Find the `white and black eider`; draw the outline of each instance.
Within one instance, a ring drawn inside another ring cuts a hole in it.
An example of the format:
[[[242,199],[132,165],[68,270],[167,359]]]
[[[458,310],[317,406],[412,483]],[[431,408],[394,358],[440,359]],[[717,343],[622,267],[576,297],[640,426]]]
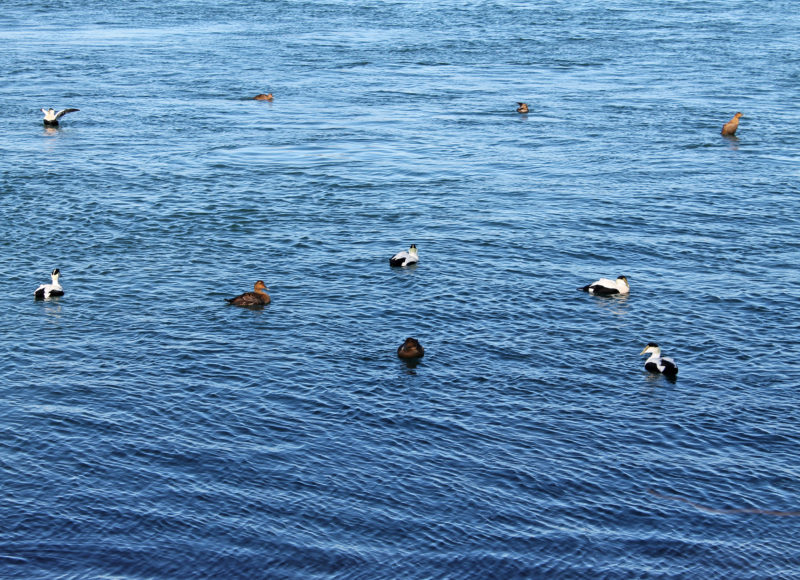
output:
[[[45,114],[43,121],[44,125],[48,127],[57,127],[59,124],[59,119],[64,115],[68,113],[79,111],[79,109],[73,108],[64,109],[57,112],[52,108],[45,110],[47,109],[42,108],[41,111]]]
[[[390,258],[390,266],[397,267],[403,267],[415,264],[419,261],[418,252],[415,244],[412,244],[408,251],[403,251],[399,252]]]
[[[626,276],[619,276],[616,280],[612,280],[604,278],[599,279],[595,282],[579,288],[578,289],[594,295],[602,296],[606,296],[628,294],[630,290],[629,284]]]
[[[640,354],[650,353],[649,357],[645,362],[644,368],[648,371],[654,373],[659,373],[669,378],[675,378],[678,373],[678,368],[674,360],[669,357],[662,357],[660,347],[655,343],[649,342]]]
[[[62,287],[59,283],[60,271],[57,267],[51,274],[51,284],[41,284],[34,292],[35,299],[41,300],[51,298],[49,297],[63,296],[64,292]]]

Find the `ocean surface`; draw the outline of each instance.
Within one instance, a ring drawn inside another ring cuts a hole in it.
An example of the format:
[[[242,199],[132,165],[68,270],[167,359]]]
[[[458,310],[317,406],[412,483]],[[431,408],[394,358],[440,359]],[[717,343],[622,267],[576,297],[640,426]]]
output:
[[[425,1],[318,0],[121,2],[3,0],[0,18],[0,311],[0,579],[457,579],[800,578],[800,9],[789,0]],[[644,371],[641,351],[652,340],[680,366],[675,382]],[[597,298],[576,289],[601,277],[627,276],[632,290],[626,297]],[[224,299],[252,289],[261,278],[273,302],[259,311],[227,305]],[[36,302],[32,292],[58,267],[65,296]],[[398,360],[395,349],[410,335],[427,349],[417,364]],[[420,249],[418,266],[390,269],[387,258],[413,243]],[[78,108],[53,129],[42,126],[42,108]],[[724,138],[719,130],[738,110],[744,114],[735,138]],[[270,91],[273,103],[251,99]]]

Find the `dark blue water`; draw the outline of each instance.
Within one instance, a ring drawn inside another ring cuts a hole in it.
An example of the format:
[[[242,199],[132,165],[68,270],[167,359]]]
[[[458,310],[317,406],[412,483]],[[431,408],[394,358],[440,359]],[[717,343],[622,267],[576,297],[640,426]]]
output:
[[[0,101],[4,120],[0,140],[0,353],[0,578],[79,578],[404,578],[800,578],[800,346],[800,146],[799,142],[800,13],[790,1],[428,2],[162,2],[135,0],[106,8],[85,0],[42,2],[6,0],[0,16]],[[654,340],[681,368],[675,383],[647,373],[638,353]],[[575,290],[593,280],[622,274],[631,282],[629,297],[602,299]],[[251,289],[257,278],[268,284],[273,303],[258,311],[227,306],[223,299]],[[66,296],[37,303],[31,293],[57,266]],[[394,351],[407,335],[419,338],[427,354],[416,366],[398,360]],[[414,242],[421,251],[418,267],[391,270],[387,258]],[[40,107],[77,108],[55,130],[42,127]],[[736,138],[721,138],[719,128],[739,110],[744,113]],[[262,91],[275,93],[273,103],[251,100]],[[515,113],[517,100],[531,104],[529,115]]]

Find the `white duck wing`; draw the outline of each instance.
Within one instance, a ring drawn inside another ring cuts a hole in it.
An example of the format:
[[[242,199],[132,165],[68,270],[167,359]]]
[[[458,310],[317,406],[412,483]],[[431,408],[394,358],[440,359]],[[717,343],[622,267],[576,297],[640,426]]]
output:
[[[606,296],[620,293],[616,282],[606,279],[601,279],[588,286],[588,292],[595,295]]]
[[[401,266],[406,264],[410,256],[409,252],[404,250],[397,253],[390,258],[390,264],[394,266]]]
[[[34,297],[40,299],[45,299],[51,297],[52,288],[52,284],[41,284],[34,292]]]
[[[661,357],[659,362],[659,366],[662,373],[666,370],[677,370],[677,366],[673,358],[667,357]]]

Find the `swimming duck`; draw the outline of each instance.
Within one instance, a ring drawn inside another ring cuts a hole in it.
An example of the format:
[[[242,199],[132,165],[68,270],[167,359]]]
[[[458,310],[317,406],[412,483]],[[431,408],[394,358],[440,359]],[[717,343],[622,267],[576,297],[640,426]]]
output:
[[[51,284],[41,284],[34,292],[35,299],[41,300],[56,296],[63,296],[64,292],[62,287],[59,283],[60,271],[57,267],[51,274]]]
[[[258,306],[262,306],[270,303],[271,299],[266,291],[268,289],[262,280],[257,280],[254,285],[254,291],[250,292],[246,292],[233,298],[225,299],[229,304],[240,306],[246,306],[251,307]]]
[[[45,114],[43,121],[44,125],[48,127],[57,127],[59,124],[59,119],[64,115],[68,113],[79,111],[79,109],[74,108],[70,108],[62,110],[55,112],[53,108],[46,109],[42,108],[41,111]]]
[[[734,136],[738,127],[739,123],[739,119],[743,116],[741,112],[737,112],[731,120],[722,127],[721,134],[724,136]]]
[[[678,368],[674,360],[669,357],[662,357],[660,347],[655,343],[650,341],[639,355],[650,353],[650,357],[646,361],[644,366],[647,371],[654,373],[660,373],[669,378],[675,378],[678,372]]]
[[[529,112],[529,108],[527,104],[522,102],[518,102],[519,107],[515,110],[519,113],[527,113]]]
[[[597,281],[578,289],[594,295],[603,296],[607,296],[621,294],[628,294],[630,289],[627,278],[624,276],[620,276],[615,280],[613,280],[602,278]]]
[[[415,264],[419,261],[418,252],[415,244],[412,244],[408,251],[403,251],[399,252],[390,258],[390,266],[396,267],[400,266],[403,267]]]
[[[274,98],[272,93],[267,93],[269,94],[259,94],[254,97],[253,96],[254,100],[258,100],[273,101]]]
[[[398,357],[402,359],[416,359],[424,357],[424,349],[419,342],[419,341],[413,338],[409,337],[404,342],[397,350]]]

